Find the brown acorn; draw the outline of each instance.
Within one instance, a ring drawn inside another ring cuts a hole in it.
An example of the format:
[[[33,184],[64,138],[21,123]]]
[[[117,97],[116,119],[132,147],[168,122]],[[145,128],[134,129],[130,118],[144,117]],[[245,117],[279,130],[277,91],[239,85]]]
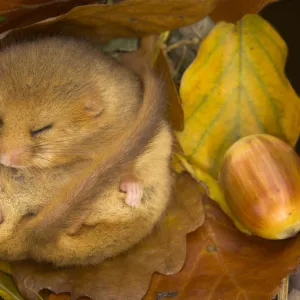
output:
[[[225,199],[234,218],[253,234],[268,239],[284,239],[293,236],[300,231],[300,159],[292,147],[276,137],[264,134],[258,134],[245,137],[239,140],[226,152],[220,174],[220,183],[225,195]]]

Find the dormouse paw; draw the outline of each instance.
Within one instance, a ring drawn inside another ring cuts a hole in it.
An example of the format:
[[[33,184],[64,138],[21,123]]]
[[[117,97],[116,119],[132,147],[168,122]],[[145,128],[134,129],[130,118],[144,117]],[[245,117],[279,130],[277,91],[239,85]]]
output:
[[[136,207],[137,206],[141,203],[143,195],[143,189],[142,185],[139,181],[138,179],[133,176],[129,175],[127,175],[122,177],[120,185],[120,189],[121,191],[126,193],[127,194],[125,200],[126,203],[130,206]]]

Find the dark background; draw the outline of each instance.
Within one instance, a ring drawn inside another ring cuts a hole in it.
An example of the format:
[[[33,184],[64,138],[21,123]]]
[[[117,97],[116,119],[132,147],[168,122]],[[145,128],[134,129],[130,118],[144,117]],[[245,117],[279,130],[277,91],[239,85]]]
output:
[[[267,5],[260,13],[261,16],[272,24],[274,28],[278,31],[287,44],[289,52],[286,67],[286,74],[296,92],[300,97],[300,0],[283,0],[278,2]],[[296,148],[297,153],[300,154],[300,138],[297,143]]]

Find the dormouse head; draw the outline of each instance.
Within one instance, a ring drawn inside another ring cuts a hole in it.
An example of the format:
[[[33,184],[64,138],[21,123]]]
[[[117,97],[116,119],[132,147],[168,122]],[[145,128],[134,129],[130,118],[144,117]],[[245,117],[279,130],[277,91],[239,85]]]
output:
[[[110,128],[114,119],[119,118],[116,100],[122,97],[122,92],[118,94],[117,87],[121,75],[116,69],[117,63],[106,58],[97,50],[84,43],[69,39],[50,38],[38,41],[25,43],[8,47],[0,51],[0,163],[6,166],[18,168],[49,168],[66,163],[87,156],[88,147],[83,147]]]

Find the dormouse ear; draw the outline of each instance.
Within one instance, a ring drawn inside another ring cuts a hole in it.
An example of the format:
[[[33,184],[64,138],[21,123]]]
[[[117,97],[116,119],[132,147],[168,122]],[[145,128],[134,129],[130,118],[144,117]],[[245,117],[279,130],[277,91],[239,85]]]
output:
[[[86,103],[84,108],[85,112],[89,115],[88,116],[92,117],[96,117],[100,116],[103,110],[103,107],[99,106],[101,105],[96,105],[93,103]]]
[[[99,94],[94,90],[96,89],[91,89],[91,90],[85,100],[84,107],[85,112],[91,117],[96,117],[100,116],[103,110],[103,102],[102,104],[99,98]]]

